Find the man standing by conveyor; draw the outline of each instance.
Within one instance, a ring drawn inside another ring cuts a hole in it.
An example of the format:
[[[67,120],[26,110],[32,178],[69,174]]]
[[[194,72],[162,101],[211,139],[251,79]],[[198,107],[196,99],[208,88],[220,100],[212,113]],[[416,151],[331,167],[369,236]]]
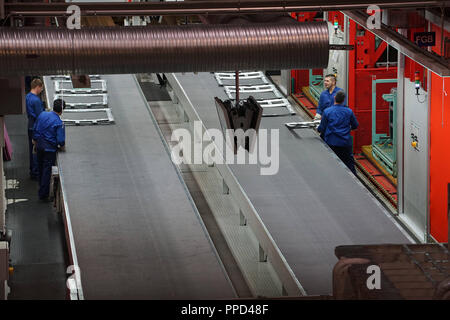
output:
[[[51,180],[52,167],[55,163],[57,150],[63,148],[65,144],[65,128],[63,122],[60,118],[65,107],[65,102],[61,99],[56,99],[53,104],[53,111],[47,112],[42,112],[37,119],[34,126],[33,135],[33,139],[35,142],[37,153],[37,159],[39,171],[39,190],[38,194],[40,200],[47,201],[49,196],[50,178]]]
[[[353,149],[352,142],[352,138],[350,135],[350,131],[356,129],[359,125],[353,112],[350,108],[345,105],[346,95],[342,90],[336,93],[334,105],[326,109],[323,114],[320,125],[317,130],[323,135],[325,141],[336,154],[352,172],[356,175],[352,150]]]
[[[334,104],[334,99],[337,93],[338,92],[342,90],[342,89],[336,86],[336,79],[335,75],[331,74],[329,74],[325,76],[324,81],[325,90],[321,93],[318,104],[315,117],[314,120],[318,120],[322,117],[324,110],[330,107]]]
[[[33,154],[33,142],[32,144],[33,127],[37,118],[44,109],[44,105],[40,98],[40,95],[43,90],[43,81],[37,78],[31,81],[31,88],[30,92],[26,96],[26,108],[28,119],[28,132],[29,150],[30,172],[30,179],[37,179],[38,177],[37,159],[36,154]]]

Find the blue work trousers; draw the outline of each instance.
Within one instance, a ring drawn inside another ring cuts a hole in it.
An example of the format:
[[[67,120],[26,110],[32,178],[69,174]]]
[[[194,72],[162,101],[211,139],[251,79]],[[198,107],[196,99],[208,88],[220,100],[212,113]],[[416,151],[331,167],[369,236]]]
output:
[[[38,194],[40,199],[44,199],[48,198],[49,194],[50,183],[52,168],[55,164],[56,158],[56,152],[46,151],[42,149],[37,149],[37,157],[39,172],[39,189]]]
[[[354,159],[352,150],[352,146],[335,146],[329,145],[330,147],[342,161],[356,176],[356,172],[354,163]]]
[[[29,128],[28,132],[29,152],[29,159],[30,167],[29,165],[30,173],[29,171],[31,179],[32,178],[37,178],[38,176],[38,170],[37,155],[35,152],[33,155],[33,145],[32,140],[33,130],[30,130]]]

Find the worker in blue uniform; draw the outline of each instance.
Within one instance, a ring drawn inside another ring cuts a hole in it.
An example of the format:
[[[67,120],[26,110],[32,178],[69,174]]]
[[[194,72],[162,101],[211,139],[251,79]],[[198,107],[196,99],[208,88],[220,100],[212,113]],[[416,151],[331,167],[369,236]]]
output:
[[[329,74],[325,76],[324,80],[324,84],[325,90],[321,93],[318,104],[315,117],[314,120],[322,119],[321,118],[322,116],[325,109],[326,109],[334,104],[334,99],[336,95],[336,93],[342,90],[342,89],[336,86],[336,79],[335,75],[331,74]]]
[[[53,111],[46,112],[42,112],[37,119],[34,126],[33,135],[33,139],[36,146],[39,175],[39,190],[38,194],[40,199],[44,201],[48,200],[52,166],[55,165],[57,150],[64,147],[65,143],[65,128],[63,122],[60,118],[65,107],[65,102],[61,99],[55,99],[53,106]]]
[[[26,96],[26,108],[28,119],[28,138],[29,146],[30,178],[35,179],[39,178],[38,177],[37,158],[36,154],[33,154],[33,145],[32,141],[33,129],[35,122],[40,113],[44,111],[44,105],[40,98],[40,95],[43,90],[43,81],[37,78],[31,81],[31,88],[30,92]]]
[[[336,93],[334,105],[325,110],[322,116],[321,122],[317,130],[322,133],[325,141],[336,154],[352,172],[356,175],[356,172],[354,164],[352,139],[350,132],[358,127],[358,122],[352,110],[344,104],[346,96],[342,90]]]

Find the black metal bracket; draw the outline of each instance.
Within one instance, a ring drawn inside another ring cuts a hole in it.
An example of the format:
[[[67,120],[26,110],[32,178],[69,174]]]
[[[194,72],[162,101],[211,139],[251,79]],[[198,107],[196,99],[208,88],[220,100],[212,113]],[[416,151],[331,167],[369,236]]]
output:
[[[253,129],[257,132],[258,131],[263,111],[263,109],[252,95],[246,100],[244,100],[235,105],[231,100],[227,100],[223,101],[215,96],[216,106],[223,132],[227,129],[237,130],[241,129],[245,132],[249,129]],[[236,153],[240,145],[249,151],[253,141],[249,141],[250,137],[248,138],[243,146],[234,137],[234,152]]]

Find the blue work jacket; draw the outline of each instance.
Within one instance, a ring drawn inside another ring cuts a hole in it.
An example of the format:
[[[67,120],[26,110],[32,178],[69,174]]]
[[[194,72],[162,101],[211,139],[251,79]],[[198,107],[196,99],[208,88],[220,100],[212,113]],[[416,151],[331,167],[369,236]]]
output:
[[[343,104],[337,105],[335,104],[325,110],[322,116],[321,122],[317,130],[322,133],[325,141],[328,145],[337,146],[352,146],[352,140],[350,135],[350,131],[356,129],[359,125],[353,112],[350,108]]]
[[[324,110],[329,107],[333,105],[334,105],[334,99],[338,91],[342,90],[341,88],[337,87],[336,86],[330,95],[330,93],[327,89],[322,92],[320,96],[316,112],[321,115],[323,115]],[[347,104],[347,97],[344,102],[344,104]]]
[[[38,117],[35,123],[33,131],[33,138],[37,144],[37,148],[43,150],[47,151],[56,152],[59,145],[60,146],[64,146],[65,142],[65,128],[63,122],[60,118],[58,114],[53,111],[48,112],[42,112]]]
[[[40,98],[36,95],[30,92],[26,95],[26,108],[28,119],[28,130],[32,130],[35,122],[40,113],[44,111],[44,107],[43,103]]]

